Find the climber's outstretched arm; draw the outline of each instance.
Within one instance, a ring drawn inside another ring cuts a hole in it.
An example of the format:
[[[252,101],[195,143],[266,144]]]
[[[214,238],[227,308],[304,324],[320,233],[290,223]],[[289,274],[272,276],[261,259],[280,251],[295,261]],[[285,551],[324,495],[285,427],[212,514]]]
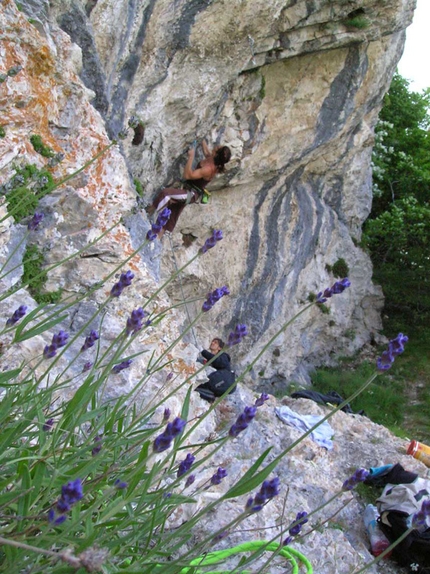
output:
[[[184,179],[190,180],[197,180],[202,178],[209,180],[213,177],[213,169],[209,165],[205,165],[195,170],[192,169],[195,153],[195,148],[190,148],[188,152],[188,159],[184,169]]]
[[[205,140],[202,140],[202,149],[205,157],[210,157],[212,156],[212,152],[210,151],[208,146]]]

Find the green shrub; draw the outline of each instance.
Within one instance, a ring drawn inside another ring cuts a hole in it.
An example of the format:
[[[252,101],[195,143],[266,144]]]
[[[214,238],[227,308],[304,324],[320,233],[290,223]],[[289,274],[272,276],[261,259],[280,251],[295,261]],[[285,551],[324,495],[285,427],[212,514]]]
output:
[[[33,244],[28,244],[23,257],[23,267],[24,269],[22,279],[23,283],[27,285],[30,293],[38,304],[49,303],[58,303],[61,299],[62,291],[58,290],[54,292],[43,292],[48,278],[47,272],[43,268],[45,261],[42,253],[37,246]]]
[[[345,260],[342,258],[340,258],[332,265],[331,270],[335,278],[345,278],[349,276],[349,267]]]
[[[0,138],[4,138],[6,134],[5,128],[4,127],[0,125]]]
[[[40,170],[33,164],[28,164],[21,168],[17,168],[15,175],[11,180],[11,189],[6,192],[6,196],[8,213],[14,217],[16,222],[20,222],[27,217],[32,216],[36,210],[39,200],[50,192],[54,186],[53,178],[50,172],[44,168]],[[19,184],[15,184],[18,180]]]
[[[355,17],[348,19],[344,21],[344,24],[348,27],[359,29],[365,29],[369,27],[370,23],[368,19],[363,16],[355,16]]]
[[[30,137],[30,141],[35,151],[44,157],[49,158],[51,158],[55,156],[55,152],[50,147],[45,145],[42,140],[41,136],[37,135],[33,135]]]
[[[37,208],[38,203],[38,199],[34,193],[26,187],[17,187],[7,194],[7,208],[9,213],[12,214],[16,222],[20,222],[25,218],[31,215],[33,215]]]

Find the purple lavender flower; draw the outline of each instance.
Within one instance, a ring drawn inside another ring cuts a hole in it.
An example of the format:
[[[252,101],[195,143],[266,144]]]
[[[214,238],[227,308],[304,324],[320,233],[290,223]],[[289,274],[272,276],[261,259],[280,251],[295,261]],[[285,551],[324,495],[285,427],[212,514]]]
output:
[[[192,474],[188,476],[186,481],[185,483],[185,487],[183,488],[186,488],[192,485],[195,481],[195,475]]]
[[[123,287],[120,282],[118,282],[114,284],[111,290],[110,295],[113,297],[118,297],[122,294],[123,288]]]
[[[123,273],[121,273],[119,281],[112,286],[111,295],[113,297],[119,297],[121,294],[124,288],[131,285],[132,279],[134,278],[134,274],[129,270],[127,272]]]
[[[9,326],[16,324],[20,319],[24,317],[27,311],[28,307],[24,305],[20,305],[14,312],[11,317],[7,320],[6,325]]]
[[[333,295],[342,293],[345,289],[349,287],[351,284],[348,278],[345,278],[341,280],[336,282],[335,283],[332,287]]]
[[[404,346],[408,341],[409,340],[407,336],[402,334],[403,333],[399,333],[395,339],[389,341],[389,350],[392,355],[396,356],[404,352]]]
[[[228,338],[228,346],[230,347],[240,343],[243,338],[249,334],[247,328],[245,324],[238,324],[233,332],[231,332]]]
[[[48,432],[53,429],[52,428],[55,422],[53,418],[50,418],[46,420],[42,427],[42,429],[44,432]]]
[[[404,352],[404,346],[408,341],[408,337],[400,332],[395,339],[390,340],[388,345],[388,349],[382,353],[380,357],[377,358],[376,364],[379,371],[386,371],[391,367],[394,362],[396,356]]]
[[[94,362],[88,361],[84,363],[82,370],[83,373],[89,371],[92,367]]]
[[[57,347],[51,344],[52,345],[46,345],[43,352],[43,356],[47,359],[52,358],[56,355],[57,349]]]
[[[52,509],[51,509],[48,514],[48,520],[49,522],[53,522],[55,525],[59,525],[64,522],[67,518],[67,516],[65,514],[61,515],[56,518],[55,517],[55,511]]]
[[[195,461],[195,457],[191,454],[189,452],[186,457],[179,465],[179,467],[177,473],[177,478],[179,478],[182,476],[191,469],[192,465]]]
[[[218,485],[221,483],[222,479],[226,477],[227,475],[227,471],[221,467],[219,467],[215,474],[211,477],[210,481],[212,485]]]
[[[82,482],[79,478],[74,481],[71,481],[62,487],[61,497],[58,500],[55,506],[55,510],[51,508],[48,514],[48,518],[49,522],[53,522],[54,524],[58,525],[66,520],[65,514],[71,510],[71,506],[83,498],[83,491]],[[57,512],[61,515],[56,518],[56,512]]]
[[[92,456],[95,456],[100,453],[100,452],[102,448],[102,438],[100,435],[96,435],[96,436],[94,439],[94,443],[95,445],[92,450]]]
[[[255,496],[254,498],[250,497],[246,503],[245,510],[249,512],[256,512],[260,511],[267,502],[279,494],[279,479],[280,478],[276,477],[269,481],[265,481],[263,482],[259,492]]]
[[[176,418],[175,418],[171,424],[171,432],[173,435],[175,437],[182,433],[183,430],[186,424],[186,421],[178,417]]]
[[[155,453],[160,453],[168,449],[173,441],[177,436],[182,433],[186,424],[186,421],[178,417],[172,422],[167,424],[165,431],[161,434],[154,440],[153,449]]]
[[[269,400],[269,395],[265,393],[262,393],[259,398],[257,398],[254,404],[254,406],[258,407],[262,406],[265,402],[265,401]]]
[[[55,356],[58,348],[65,346],[67,342],[69,335],[65,331],[61,330],[58,333],[53,335],[52,340],[50,345],[46,345],[43,352],[43,356],[48,359]]]
[[[369,471],[363,468],[355,470],[354,474],[343,483],[342,488],[343,491],[349,491],[353,489],[357,484],[366,480],[369,475]]]
[[[83,491],[82,482],[79,478],[74,481],[71,481],[62,487],[62,496],[61,494],[62,499],[66,501],[71,505],[77,502],[83,498]]]
[[[293,526],[289,530],[290,537],[289,535],[283,542],[283,546],[290,544],[294,536],[297,536],[301,532],[302,526],[308,522],[307,514],[306,510],[301,512],[298,512],[294,521]]]
[[[316,301],[319,305],[325,303],[327,299],[332,297],[335,294],[339,294],[343,292],[347,288],[351,285],[350,281],[346,278],[342,279],[342,280],[335,282],[331,288],[327,288],[324,292],[319,292]]]
[[[124,287],[130,286],[134,277],[134,275],[129,269],[127,272],[121,273],[119,281],[123,286]]]
[[[159,214],[157,218],[157,220],[158,224],[162,227],[164,227],[168,221],[171,215],[171,210],[166,207]]]
[[[293,527],[289,529],[289,534],[292,536],[297,536],[300,532],[302,528],[303,525],[308,522],[307,513],[308,512],[303,511],[297,513],[295,521],[296,523]]]
[[[217,242],[223,239],[223,234],[221,230],[213,230],[212,235],[212,236],[207,239],[206,240],[204,244],[200,249],[200,253],[204,254],[205,253],[216,245]]]
[[[244,411],[239,416],[236,421],[231,427],[229,431],[229,435],[234,438],[236,437],[243,431],[247,428],[249,424],[255,416],[257,412],[257,407],[254,406],[250,407],[245,407]]]
[[[380,357],[378,357],[376,362],[378,370],[383,371],[390,369],[393,363],[394,363],[395,357],[387,350],[382,353]]]
[[[163,417],[163,421],[166,422],[168,421],[171,415],[171,410],[169,408],[165,408],[164,410]]]
[[[71,508],[71,507],[70,503],[66,500],[62,498],[60,498],[57,502],[56,507],[59,512],[62,513],[68,512]]]
[[[36,230],[43,219],[44,218],[44,214],[36,211],[32,218],[29,222],[27,226],[28,231],[32,231]]]
[[[112,371],[114,374],[118,374],[119,373],[123,370],[129,368],[132,362],[131,358],[127,360],[125,360],[120,363],[115,365],[112,369]]]
[[[131,316],[127,319],[126,328],[126,332],[128,335],[137,333],[138,331],[142,329],[143,325],[143,321],[144,317],[149,315],[148,312],[139,307],[139,308],[132,311]]]
[[[207,298],[204,302],[202,306],[202,311],[205,312],[209,311],[215,304],[217,302],[224,296],[230,294],[227,286],[223,286],[223,287],[215,289],[212,293],[208,293]]]
[[[91,330],[89,334],[85,339],[84,343],[81,349],[81,352],[83,352],[89,348],[93,347],[95,343],[99,338],[97,331],[93,330]]]
[[[114,484],[117,489],[121,490],[127,488],[128,484],[127,482],[122,481],[118,478],[119,479],[116,479]]]
[[[61,330],[58,333],[53,335],[52,341],[52,345],[54,345],[58,348],[65,346],[69,337],[69,336],[65,331]]]
[[[151,229],[147,233],[146,238],[150,241],[154,241],[158,236],[161,230],[167,223],[169,219],[171,214],[171,210],[166,207],[159,213],[157,218],[156,223],[152,224]]]

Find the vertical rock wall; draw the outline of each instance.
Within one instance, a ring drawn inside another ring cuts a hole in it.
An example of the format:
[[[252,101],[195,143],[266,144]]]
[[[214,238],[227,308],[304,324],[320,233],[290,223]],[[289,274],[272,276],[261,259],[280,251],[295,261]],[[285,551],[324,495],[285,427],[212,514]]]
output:
[[[343,296],[329,301],[330,315],[313,308],[294,327],[278,337],[254,367],[251,384],[267,388],[306,373],[309,366],[329,362],[336,354],[356,351],[380,331],[381,290],[371,283],[372,268],[368,257],[359,246],[362,225],[371,208],[371,155],[374,127],[380,106],[403,48],[405,27],[411,22],[414,0],[319,1],[243,0],[101,0],[86,2],[75,0],[44,2],[23,2],[24,8],[38,14],[45,29],[56,22],[82,50],[81,78],[94,93],[92,103],[104,118],[109,134],[116,134],[133,114],[145,122],[145,140],[137,147],[125,142],[123,149],[130,176],[143,183],[145,204],[159,188],[180,177],[188,145],[196,138],[229,144],[234,154],[226,174],[214,181],[210,205],[192,205],[185,210],[172,238],[174,257],[169,240],[164,238],[161,261],[148,257],[147,266],[163,276],[190,258],[213,228],[223,230],[225,238],[218,248],[191,266],[182,276],[182,290],[177,281],[168,292],[173,302],[198,295],[226,283],[233,295],[210,312],[196,332],[201,343],[216,333],[224,337],[237,322],[246,323],[252,333],[234,358],[241,366],[250,361],[285,322],[308,301],[308,297],[336,281],[329,269],[340,259],[347,261],[352,287]],[[136,235],[147,218],[138,211],[128,225],[132,237]],[[200,240],[186,247],[182,238]],[[197,312],[198,304],[188,306],[192,317]]]

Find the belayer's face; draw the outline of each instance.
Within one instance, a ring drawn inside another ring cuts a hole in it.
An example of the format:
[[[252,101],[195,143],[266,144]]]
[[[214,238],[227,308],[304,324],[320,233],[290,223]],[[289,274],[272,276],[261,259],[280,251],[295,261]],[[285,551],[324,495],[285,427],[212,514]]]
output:
[[[221,350],[221,347],[219,345],[217,341],[213,340],[210,345],[209,349],[211,353],[216,354]]]

